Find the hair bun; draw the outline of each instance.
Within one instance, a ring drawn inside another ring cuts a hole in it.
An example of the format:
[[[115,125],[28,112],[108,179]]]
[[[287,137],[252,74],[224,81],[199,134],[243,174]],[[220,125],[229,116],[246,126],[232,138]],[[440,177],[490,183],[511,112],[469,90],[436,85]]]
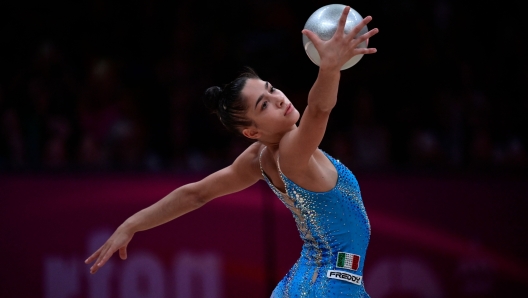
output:
[[[204,98],[204,103],[209,110],[216,113],[219,109],[219,105],[222,99],[222,94],[223,90],[219,87],[218,86],[214,86],[209,88],[205,91]]]

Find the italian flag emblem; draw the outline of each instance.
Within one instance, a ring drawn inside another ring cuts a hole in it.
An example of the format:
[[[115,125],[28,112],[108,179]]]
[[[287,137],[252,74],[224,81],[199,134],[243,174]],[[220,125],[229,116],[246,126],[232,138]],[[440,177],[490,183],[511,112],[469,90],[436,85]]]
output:
[[[339,252],[338,254],[336,267],[341,268],[352,270],[357,270],[359,267],[360,257],[359,255],[351,254],[352,253]]]

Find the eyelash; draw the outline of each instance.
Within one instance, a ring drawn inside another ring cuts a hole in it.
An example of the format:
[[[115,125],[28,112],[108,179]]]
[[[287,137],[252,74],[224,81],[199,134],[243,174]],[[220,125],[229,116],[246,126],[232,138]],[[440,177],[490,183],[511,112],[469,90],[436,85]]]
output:
[[[267,106],[267,101],[264,101],[261,108],[263,111]],[[273,93],[276,89],[276,87],[275,89],[272,85],[270,88],[270,93]]]

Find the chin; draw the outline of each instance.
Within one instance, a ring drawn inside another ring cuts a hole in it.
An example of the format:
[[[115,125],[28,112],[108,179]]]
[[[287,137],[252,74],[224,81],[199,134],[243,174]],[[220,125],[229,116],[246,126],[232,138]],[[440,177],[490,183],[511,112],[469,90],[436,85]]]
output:
[[[295,110],[292,112],[296,114],[292,115],[294,116],[293,118],[295,119],[295,123],[297,123],[299,121],[300,117],[300,113],[296,110]]]

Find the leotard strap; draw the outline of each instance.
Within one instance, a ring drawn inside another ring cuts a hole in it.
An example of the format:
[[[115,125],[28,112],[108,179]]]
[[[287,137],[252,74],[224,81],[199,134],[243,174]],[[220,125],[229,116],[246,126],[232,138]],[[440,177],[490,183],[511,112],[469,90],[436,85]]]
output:
[[[259,154],[259,164],[261,172],[262,175],[265,176],[265,174],[263,170],[261,161],[262,157],[262,155],[264,151],[267,147],[265,145],[264,148],[263,147]]]

